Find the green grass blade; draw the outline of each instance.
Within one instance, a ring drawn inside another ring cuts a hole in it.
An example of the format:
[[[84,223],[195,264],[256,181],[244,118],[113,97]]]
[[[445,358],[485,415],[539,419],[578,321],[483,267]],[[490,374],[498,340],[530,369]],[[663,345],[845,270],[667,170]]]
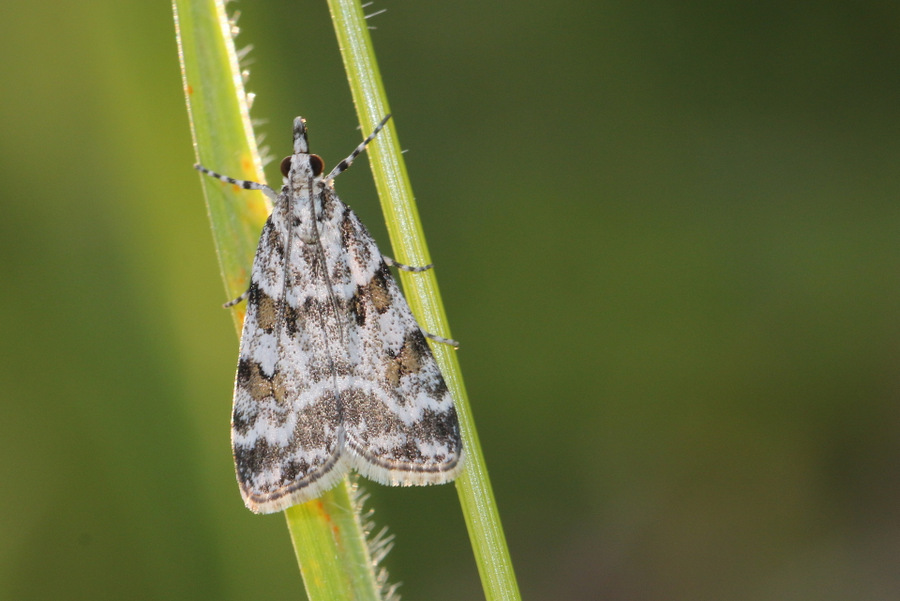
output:
[[[264,182],[262,166],[249,117],[249,112],[232,36],[232,28],[221,1],[201,0],[174,0],[173,7],[185,93],[197,159],[201,164],[232,177]],[[377,601],[381,596],[356,505],[351,497],[347,479],[315,501],[289,508],[285,513],[309,601],[335,601],[342,600]],[[270,210],[267,200],[260,192],[243,190],[198,174],[204,190],[216,248],[228,298],[234,298],[246,290],[249,280],[249,268],[262,226]],[[239,332],[243,317],[241,305],[232,312]]]
[[[456,483],[457,488],[486,597],[490,601],[517,601],[520,596],[506,542],[455,352],[446,345],[432,344],[436,357],[457,403],[467,455],[467,468]],[[392,119],[369,149],[370,161],[395,255],[400,262],[412,265],[423,265],[431,263],[407,172]],[[390,111],[360,0],[328,0],[329,6],[364,136]],[[421,325],[431,333],[451,338],[433,269],[421,274],[400,273],[407,299]]]
[[[300,564],[303,579],[310,601],[327,600],[381,601],[380,588],[366,541],[357,505],[353,500],[353,486],[346,477],[334,488],[315,500],[288,508],[285,512],[294,548]],[[322,525],[327,525],[329,530],[323,530]]]
[[[175,0],[173,6],[185,94],[197,161],[204,165],[236,178],[264,182],[265,178],[253,134],[228,18],[221,2],[193,0]],[[249,280],[248,256],[252,258],[263,223],[271,209],[267,200],[259,191],[242,191],[198,174],[203,187],[218,258],[228,298],[234,298],[246,290]],[[242,315],[235,310],[235,323],[239,331]]]

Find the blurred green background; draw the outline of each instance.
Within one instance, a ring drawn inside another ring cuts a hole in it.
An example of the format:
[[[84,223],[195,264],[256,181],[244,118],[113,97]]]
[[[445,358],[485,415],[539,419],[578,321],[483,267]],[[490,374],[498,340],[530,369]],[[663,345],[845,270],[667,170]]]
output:
[[[374,41],[439,277],[513,557],[525,599],[640,600],[900,599],[900,170],[900,4],[889,2],[756,3],[680,2],[379,2]],[[228,421],[237,345],[208,227],[182,93],[170,6],[165,2],[6,2],[0,12],[0,122],[2,331],[0,454],[0,599],[301,599],[304,595],[282,516],[254,517],[241,504],[230,458]],[[239,46],[253,44],[250,90],[258,94],[253,114],[277,159],[289,151],[291,117],[308,118],[313,149],[333,165],[361,139],[325,3],[260,0],[230,5],[242,13]],[[387,565],[406,599],[478,599],[481,591],[453,487],[392,490],[371,484],[375,518],[398,536]],[[386,245],[383,222],[365,161],[339,180],[338,191]]]

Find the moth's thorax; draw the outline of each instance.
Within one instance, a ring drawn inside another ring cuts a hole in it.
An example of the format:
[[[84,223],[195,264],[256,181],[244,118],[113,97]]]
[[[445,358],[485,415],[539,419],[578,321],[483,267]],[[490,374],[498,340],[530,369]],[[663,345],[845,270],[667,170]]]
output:
[[[311,155],[306,153],[296,153],[291,156],[290,167],[287,177],[284,178],[285,183],[296,191],[307,189],[308,190],[315,178],[311,161]]]
[[[319,237],[318,229],[314,224],[321,218],[322,212],[321,175],[315,174],[310,159],[310,155],[305,153],[295,153],[291,158],[290,169],[287,176],[283,179],[284,185],[279,196],[280,212],[280,217],[293,233],[306,243],[316,243]]]

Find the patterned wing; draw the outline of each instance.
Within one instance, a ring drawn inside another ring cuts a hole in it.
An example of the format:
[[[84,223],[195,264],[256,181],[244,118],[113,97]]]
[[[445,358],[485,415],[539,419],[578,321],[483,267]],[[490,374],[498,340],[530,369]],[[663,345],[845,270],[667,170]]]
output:
[[[345,454],[352,467],[368,478],[388,485],[415,485],[441,483],[454,479],[462,467],[462,448],[458,420],[452,398],[424,336],[372,237],[354,213],[326,189],[330,227],[323,229],[323,249],[341,249],[339,254],[327,258],[332,268],[332,281],[347,282],[336,294],[345,307],[344,311],[352,377],[342,378],[340,389]]]
[[[235,385],[232,433],[233,450],[239,484],[247,507],[258,513],[271,513],[314,498],[335,484],[346,471],[340,456],[340,413],[333,383],[335,367],[346,369],[346,365],[335,365],[332,338],[337,322],[320,256],[314,247],[297,243],[296,235],[290,236],[276,204],[276,210],[263,229],[253,267]],[[291,237],[288,260],[291,270],[285,270],[285,240]]]

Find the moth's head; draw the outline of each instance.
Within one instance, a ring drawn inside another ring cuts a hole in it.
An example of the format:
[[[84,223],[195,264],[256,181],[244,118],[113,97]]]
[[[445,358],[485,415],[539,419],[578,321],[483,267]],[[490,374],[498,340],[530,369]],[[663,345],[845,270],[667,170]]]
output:
[[[284,158],[279,167],[286,183],[292,180],[306,181],[311,177],[319,177],[324,169],[324,164],[321,158],[309,152],[306,123],[304,118],[297,116],[294,121],[293,128],[293,155]]]

